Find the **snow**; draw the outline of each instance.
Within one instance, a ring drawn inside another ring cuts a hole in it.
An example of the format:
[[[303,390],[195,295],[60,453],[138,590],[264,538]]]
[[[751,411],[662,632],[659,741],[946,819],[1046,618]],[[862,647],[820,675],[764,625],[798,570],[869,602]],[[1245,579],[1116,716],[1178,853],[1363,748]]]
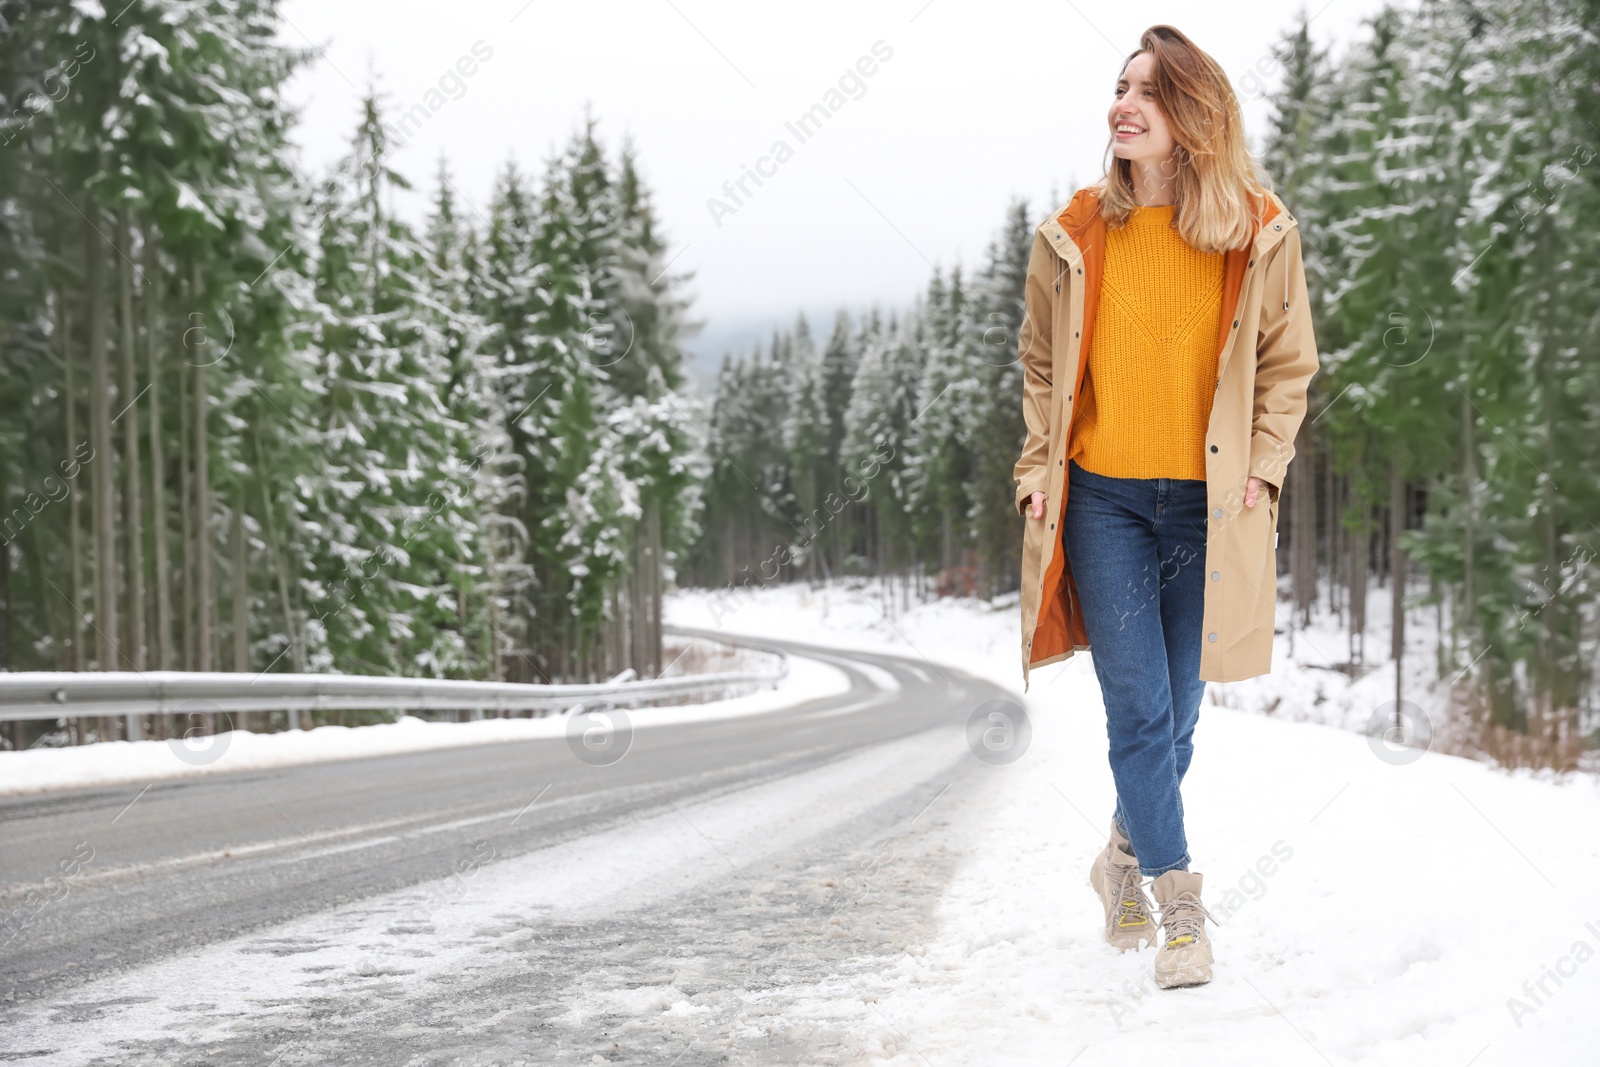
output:
[[[329,726],[262,734],[235,730],[192,741],[116,741],[81,746],[0,753],[0,795],[253,770],[294,764],[388,755],[429,749],[564,737],[567,717],[488,719],[462,723],[428,721],[404,715],[397,722],[356,727]],[[777,687],[718,702],[632,709],[628,714],[631,725],[637,729],[782,710],[804,701],[849,691],[849,678],[837,668],[812,658],[791,656],[788,674]]]
[[[1029,748],[1011,765],[969,764],[925,810],[906,851],[958,857],[947,882],[899,870],[894,894],[934,885],[933,924],[775,990],[761,973],[720,973],[768,1029],[824,1022],[847,1029],[880,1067],[959,1064],[1110,1064],[1178,1054],[1188,1067],[1242,1063],[1478,1067],[1591,1064],[1600,1030],[1600,912],[1593,887],[1600,878],[1600,791],[1593,776],[1512,771],[1437,751],[1396,752],[1364,734],[1367,709],[1393,694],[1381,667],[1352,684],[1325,666],[1339,630],[1327,620],[1280,642],[1270,677],[1209,687],[1184,795],[1194,870],[1203,874],[1217,964],[1211,984],[1159,991],[1150,979],[1153,949],[1119,955],[1104,944],[1098,902],[1086,883],[1089,864],[1104,842],[1113,794],[1098,685],[1087,654],[1042,670],[1021,697],[1016,598],[895,604],[881,587],[760,587],[735,598],[697,590],[675,593],[666,604],[669,623],[905,655],[933,680],[955,667],[1009,687],[1033,724]],[[543,925],[648,907],[668,888],[690,887],[729,865],[744,870],[811,839],[949,762],[932,733],[861,751],[814,771],[732,791],[519,857],[490,857],[470,875],[360,901],[92,984],[73,999],[108,1006],[103,1022],[69,1029],[48,1004],[21,1011],[8,1034],[21,1048],[51,1042],[57,1062],[82,1062],[122,1041],[171,1035],[189,1044],[219,1038],[242,1017],[288,1020],[312,998],[332,994],[365,1006],[397,991],[394,978],[492,972]],[[670,967],[642,984],[624,961],[576,984],[553,1023],[576,1027],[612,1012],[679,1018],[690,1034],[717,1021],[715,993],[685,990]],[[549,730],[558,720],[501,720],[328,732],[327,736],[466,738],[475,730]],[[775,702],[820,694],[827,671],[798,659],[789,689],[743,700]],[[659,709],[662,715],[747,714],[726,704],[718,709]],[[599,956],[625,950],[576,940],[571,950]],[[197,983],[208,991],[203,1015],[186,1003]],[[1424,650],[1433,636],[1419,626],[1410,637]],[[1446,714],[1418,684],[1421,706]],[[722,938],[743,936],[723,921]]]
[[[70,995],[70,1004],[44,1003],[17,1009],[6,1022],[9,1047],[49,1050],[28,1059],[39,1067],[66,1067],[125,1052],[137,1043],[180,1040],[187,1049],[230,1037],[247,1017],[252,1025],[291,1033],[313,1007],[322,1018],[335,1003],[338,1016],[371,1008],[402,992],[503,972],[515,976],[528,969],[523,949],[539,930],[555,924],[593,922],[637,908],[734,868],[758,879],[766,861],[832,824],[868,810],[900,790],[904,768],[948,762],[948,752],[938,739],[924,734],[846,756],[806,776],[786,777],[707,799],[689,801],[604,831],[520,855],[502,856],[484,840],[463,845],[459,876],[371,897],[92,983]],[[653,984],[623,990],[594,981],[577,965],[568,981],[580,990],[567,1012],[544,1021],[582,1027],[587,1016],[615,1009],[693,1015],[696,1009],[674,985],[671,969]],[[425,834],[507,833],[519,816],[520,800],[500,813],[423,829]],[[613,944],[600,949],[574,944],[564,955],[624,951]],[[542,809],[583,802],[583,797],[539,799]],[[684,952],[689,946],[654,946],[664,954]],[[721,935],[736,940],[742,932],[725,928]],[[369,833],[353,847],[377,843]],[[90,1005],[88,1019],[75,1017]]]
[[[1104,843],[1114,797],[1098,683],[1085,654],[1037,672],[1024,704],[1034,730],[1022,759],[957,785],[938,811],[962,813],[941,826],[963,865],[940,899],[938,937],[882,965],[872,982],[857,981],[862,1021],[884,1067],[956,1063],[1099,1064],[1170,1055],[1179,1038],[1185,1065],[1256,1063],[1510,1065],[1592,1064],[1600,1031],[1600,834],[1600,790],[1594,776],[1512,771],[1437,751],[1397,753],[1363,732],[1370,710],[1393,695],[1393,663],[1351,684],[1324,666],[1345,640],[1335,622],[1321,618],[1290,647],[1281,634],[1271,676],[1209,688],[1183,793],[1194,869],[1203,875],[1217,965],[1210,985],[1159,991],[1150,978],[1154,950],[1119,955],[1103,942],[1099,904],[1086,880],[1091,862]],[[881,591],[795,586],[761,588],[729,605],[700,590],[670,600],[669,621],[752,634],[795,634],[797,618],[810,622],[807,640],[928,658],[1021,690],[1017,603],[946,600],[886,612]],[[1431,664],[1432,633],[1418,625],[1408,631],[1408,671]],[[1419,680],[1406,682],[1430,716],[1448,714]],[[1388,621],[1375,590],[1368,618]],[[1367,653],[1390,647],[1374,626]]]
[[[177,207],[181,210],[192,212],[217,230],[221,230],[225,228],[222,222],[212,210],[201,195],[185,182],[179,181],[176,184],[178,190]]]
[[[1006,789],[950,845],[970,858],[942,900],[939,941],[885,971],[877,1007],[933,1062],[1058,1063],[1085,1047],[1116,1048],[1119,1059],[1161,1054],[1182,1029],[1186,1063],[1294,1062],[1475,1064],[1593,1062],[1600,965],[1581,969],[1518,1029],[1507,1002],[1580,941],[1600,947],[1600,909],[1573,908],[1600,873],[1592,829],[1600,815],[1592,780],[1557,785],[1432,752],[1405,766],[1379,760],[1361,735],[1312,724],[1280,723],[1232,709],[1205,707],[1184,795],[1194,870],[1203,872],[1217,960],[1215,981],[1198,990],[1161,991],[1149,980],[1153,952],[1119,955],[1103,943],[1097,902],[1087,884],[1089,866],[1105,839],[1113,788],[1105,758],[1103,714],[1091,672],[1071,672],[1027,702],[1034,729],[1030,750],[1004,773]],[[881,1062],[910,1065],[919,1057],[901,1044]]]

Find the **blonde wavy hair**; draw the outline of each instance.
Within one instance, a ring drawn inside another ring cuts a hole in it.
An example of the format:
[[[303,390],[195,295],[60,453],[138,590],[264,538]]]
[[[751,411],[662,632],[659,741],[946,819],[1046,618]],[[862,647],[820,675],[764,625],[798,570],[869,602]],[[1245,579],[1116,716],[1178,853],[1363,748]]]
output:
[[[1241,110],[1228,78],[1218,63],[1178,29],[1165,24],[1149,27],[1141,37],[1139,48],[1124,60],[1119,78],[1134,57],[1149,51],[1156,104],[1168,123],[1176,146],[1168,167],[1175,182],[1173,224],[1188,244],[1203,252],[1221,252],[1247,245],[1260,223],[1272,183],[1249,151],[1244,135]],[[1130,161],[1113,156],[1114,133],[1108,138],[1106,174],[1094,188],[1107,226],[1115,228],[1125,225],[1135,205]]]

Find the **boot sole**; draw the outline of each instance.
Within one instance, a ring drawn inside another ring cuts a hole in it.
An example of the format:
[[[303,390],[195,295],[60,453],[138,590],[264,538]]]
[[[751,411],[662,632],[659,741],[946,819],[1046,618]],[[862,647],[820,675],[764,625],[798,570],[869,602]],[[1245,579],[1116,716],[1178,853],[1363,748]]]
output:
[[[1155,978],[1157,985],[1162,988],[1175,988],[1206,984],[1212,980],[1211,965],[1195,966],[1164,973],[1157,972]]]

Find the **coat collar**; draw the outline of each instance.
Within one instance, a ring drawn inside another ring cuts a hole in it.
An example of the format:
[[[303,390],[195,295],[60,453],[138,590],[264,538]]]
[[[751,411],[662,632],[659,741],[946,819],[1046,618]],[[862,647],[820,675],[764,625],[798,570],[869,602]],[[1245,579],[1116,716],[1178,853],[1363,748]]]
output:
[[[1092,188],[1080,189],[1068,204],[1037,228],[1071,270],[1084,277],[1077,291],[1084,294],[1082,308],[1086,320],[1081,343],[1086,351],[1090,343],[1102,277],[1107,227],[1100,210],[1099,198]],[[1235,314],[1247,275],[1254,271],[1256,262],[1277,245],[1295,224],[1274,192],[1268,191],[1262,220],[1255,223],[1255,234],[1249,247],[1229,250],[1223,254],[1222,312],[1219,325],[1217,379],[1220,384],[1233,350],[1233,329],[1241,325]],[[1287,312],[1291,296],[1285,271],[1283,307]],[[1088,361],[1079,360],[1080,373]],[[1082,391],[1080,381],[1074,393]]]
[[[1037,231],[1045,236],[1059,255],[1071,263],[1104,248],[1105,223],[1099,212],[1099,198],[1092,186],[1077,190],[1071,200],[1038,225]],[[1260,258],[1296,224],[1296,220],[1288,215],[1280,198],[1269,189],[1263,220],[1257,223],[1249,258]]]

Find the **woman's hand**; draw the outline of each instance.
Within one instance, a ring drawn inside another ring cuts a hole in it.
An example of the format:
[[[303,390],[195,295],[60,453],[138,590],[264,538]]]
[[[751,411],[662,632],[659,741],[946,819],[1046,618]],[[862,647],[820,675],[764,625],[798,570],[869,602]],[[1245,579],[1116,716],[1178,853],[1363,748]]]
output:
[[[1044,507],[1046,494],[1042,492],[1033,492],[1030,498],[1029,513],[1032,518],[1037,519],[1043,519],[1045,511]]]

